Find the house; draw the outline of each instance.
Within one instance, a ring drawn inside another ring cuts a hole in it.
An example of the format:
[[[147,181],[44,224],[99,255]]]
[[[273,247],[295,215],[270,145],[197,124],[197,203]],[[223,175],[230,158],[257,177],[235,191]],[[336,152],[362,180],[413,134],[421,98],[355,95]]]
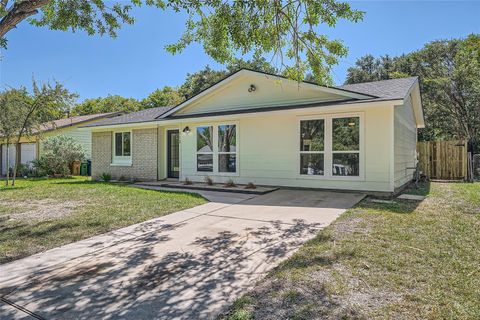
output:
[[[140,180],[161,180],[169,178],[187,179],[203,182],[207,175],[215,182],[225,182],[230,179],[241,184],[252,182],[258,185],[390,192],[395,192],[410,182],[413,176],[416,159],[417,129],[425,126],[418,78],[414,77],[333,87],[322,86],[307,82],[300,83],[275,75],[242,69],[175,107],[154,108],[105,120],[86,126],[85,130],[92,130],[92,177],[97,178],[103,173],[109,173],[115,178],[121,177]]]
[[[83,130],[78,130],[81,126],[94,123],[102,120],[123,114],[123,112],[113,112],[111,113],[106,113],[78,116],[74,116],[53,121],[44,123],[40,125],[39,133],[33,136],[25,137],[21,140],[19,156],[21,164],[26,164],[39,157],[41,153],[41,140],[51,136],[64,135],[72,137],[84,147],[87,159],[91,159],[91,132]],[[0,152],[1,156],[0,171],[2,175],[6,175],[7,165],[7,145],[0,138]],[[17,154],[16,149],[14,144],[10,144],[8,152],[9,167],[13,168]]]

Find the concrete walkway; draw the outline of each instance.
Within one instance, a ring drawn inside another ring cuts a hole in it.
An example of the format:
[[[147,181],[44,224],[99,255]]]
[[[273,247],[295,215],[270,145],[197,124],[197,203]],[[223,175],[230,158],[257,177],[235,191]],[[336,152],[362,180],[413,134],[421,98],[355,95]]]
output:
[[[212,202],[58,248],[0,266],[0,319],[212,319],[234,300],[251,287],[257,279],[290,255],[307,240],[315,236],[318,230],[328,225],[347,209],[362,199],[363,195],[358,194],[315,191],[280,190],[261,196],[215,192],[200,192]]]

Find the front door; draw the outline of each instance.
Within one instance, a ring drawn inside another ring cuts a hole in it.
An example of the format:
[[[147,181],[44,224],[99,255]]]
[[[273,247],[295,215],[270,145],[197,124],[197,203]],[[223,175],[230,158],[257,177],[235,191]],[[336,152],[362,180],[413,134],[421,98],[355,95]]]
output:
[[[167,133],[167,172],[168,178],[179,178],[179,130],[168,130]]]

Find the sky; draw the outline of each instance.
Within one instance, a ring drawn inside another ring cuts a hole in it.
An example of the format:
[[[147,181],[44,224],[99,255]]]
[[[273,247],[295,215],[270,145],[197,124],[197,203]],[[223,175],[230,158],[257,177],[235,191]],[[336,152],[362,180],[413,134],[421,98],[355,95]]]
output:
[[[192,45],[180,54],[172,55],[164,50],[165,45],[173,43],[178,39],[184,29],[185,16],[152,8],[143,8],[134,10],[135,25],[125,25],[118,33],[118,38],[89,36],[82,32],[64,32],[34,27],[25,22],[7,34],[8,48],[0,51],[0,88],[30,86],[32,77],[39,81],[59,81],[72,91],[80,95],[79,100],[101,96],[116,95],[141,99],[156,89],[165,86],[177,86],[183,83],[187,74],[200,70],[207,64],[218,69],[223,68],[204,53],[200,45]],[[332,76],[335,84],[342,84],[345,80],[347,69],[352,66],[359,57],[369,53],[376,56],[388,54],[394,56],[420,49],[425,43],[435,40],[463,37],[471,33],[480,33],[480,1],[352,1],[352,7],[366,12],[364,20],[358,23],[341,22],[333,29],[323,25],[318,29],[332,38],[341,39],[349,49],[348,55],[333,70]]]

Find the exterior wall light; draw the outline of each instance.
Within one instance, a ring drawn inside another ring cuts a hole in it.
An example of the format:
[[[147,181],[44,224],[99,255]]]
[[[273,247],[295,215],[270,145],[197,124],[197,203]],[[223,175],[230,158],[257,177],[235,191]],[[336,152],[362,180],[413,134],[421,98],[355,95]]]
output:
[[[256,89],[255,85],[251,84],[248,90],[248,92],[251,92],[249,93],[256,91]]]
[[[186,134],[190,133],[190,129],[189,126],[187,126],[183,129],[183,133],[187,133]]]

